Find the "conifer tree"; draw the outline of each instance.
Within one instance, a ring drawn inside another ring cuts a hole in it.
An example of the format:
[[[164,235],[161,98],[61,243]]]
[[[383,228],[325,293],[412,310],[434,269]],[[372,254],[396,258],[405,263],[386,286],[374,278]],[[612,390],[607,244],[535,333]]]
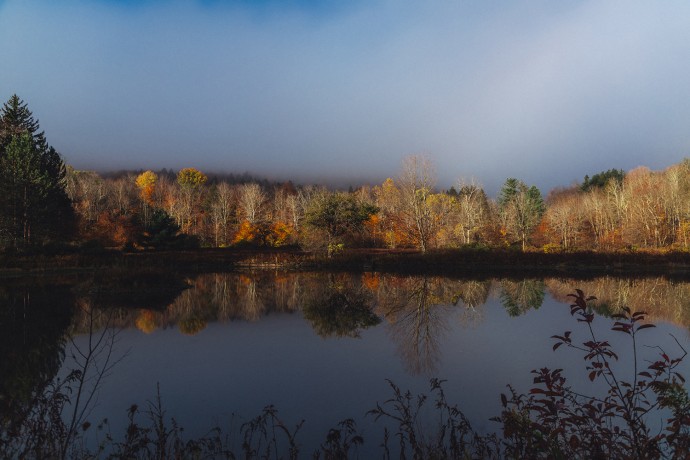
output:
[[[508,178],[504,184],[497,200],[502,223],[504,230],[520,240],[523,252],[525,249],[529,235],[538,224],[545,211],[545,205],[540,192],[536,186],[529,187],[523,182],[514,178]]]
[[[37,147],[42,150],[47,150],[47,144],[44,133],[40,129],[38,120],[35,120],[26,103],[15,94],[3,105],[0,117],[0,157],[7,147],[13,137],[26,133],[30,133]]]
[[[55,149],[49,145],[26,103],[14,94],[4,105],[0,113],[0,242],[4,245],[10,244],[16,247],[39,244],[67,238],[72,231],[74,219],[73,209],[65,190],[65,178],[66,170],[63,160]]]

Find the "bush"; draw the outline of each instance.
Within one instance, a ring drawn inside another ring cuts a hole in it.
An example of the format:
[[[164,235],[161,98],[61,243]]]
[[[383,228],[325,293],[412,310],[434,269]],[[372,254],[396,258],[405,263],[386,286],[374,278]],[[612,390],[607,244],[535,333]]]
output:
[[[609,342],[598,338],[592,327],[595,316],[592,303],[595,299],[578,290],[570,295],[575,301],[570,307],[571,313],[586,329],[586,339],[580,343],[574,341],[571,330],[552,337],[556,340],[554,351],[561,346],[583,352],[590,381],[602,380],[607,391],[602,395],[592,395],[569,386],[563,370],[544,368],[532,371],[535,386],[526,394],[519,394],[510,386],[510,396],[502,395],[503,413],[494,419],[502,425],[506,456],[516,458],[683,458],[690,450],[690,400],[684,385],[685,379],[676,370],[687,353],[676,339],[683,353],[679,358],[671,358],[661,348],[658,358],[640,372],[638,336],[641,331],[655,326],[644,322],[646,314],[642,312],[632,312],[626,306],[620,314],[611,315],[615,321],[611,330],[630,336],[634,374],[627,381],[611,365],[619,359]],[[668,410],[671,415],[666,426],[654,433],[649,425],[650,421],[659,419],[661,410]]]

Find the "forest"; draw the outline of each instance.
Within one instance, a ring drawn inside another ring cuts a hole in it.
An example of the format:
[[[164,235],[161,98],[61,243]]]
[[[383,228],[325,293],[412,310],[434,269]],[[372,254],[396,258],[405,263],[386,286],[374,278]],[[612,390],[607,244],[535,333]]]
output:
[[[469,247],[553,253],[587,251],[607,252],[645,250],[652,252],[686,251],[690,235],[690,158],[659,172],[642,167],[627,172],[613,169],[585,177],[581,183],[550,190],[547,194],[516,178],[507,178],[496,199],[489,198],[478,182],[461,180],[447,191],[437,188],[433,160],[429,155],[405,156],[398,174],[380,183],[343,191],[312,184],[304,185],[256,180],[248,175],[219,175],[189,167],[176,172],[164,169],[103,174],[71,168],[49,143],[26,103],[14,94],[2,107],[0,117],[0,244],[5,252],[56,244],[136,250],[208,247],[288,247],[334,254],[353,248],[409,248],[421,251]]]

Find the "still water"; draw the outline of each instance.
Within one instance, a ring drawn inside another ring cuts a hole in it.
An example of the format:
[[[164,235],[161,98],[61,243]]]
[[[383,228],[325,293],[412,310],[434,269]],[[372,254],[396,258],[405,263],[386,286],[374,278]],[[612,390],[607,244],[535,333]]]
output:
[[[113,437],[123,436],[127,421],[127,410],[133,403],[143,407],[159,393],[167,416],[175,419],[189,437],[203,436],[215,425],[230,433],[270,404],[276,406],[280,418],[290,427],[305,419],[298,440],[306,453],[319,446],[329,429],[345,418],[354,418],[365,440],[362,452],[373,452],[382,441],[383,424],[364,414],[392,395],[387,379],[414,393],[428,393],[430,377],[445,379],[446,398],[460,407],[478,432],[493,432],[500,428],[488,418],[500,414],[500,395],[509,383],[524,392],[532,385],[531,370],[543,367],[563,368],[570,384],[592,392],[581,354],[562,348],[554,353],[552,336],[571,329],[575,337],[587,340],[586,329],[570,315],[568,294],[577,288],[597,297],[598,311],[607,316],[626,306],[649,313],[649,320],[658,326],[641,332],[642,343],[658,345],[674,356],[682,353],[673,337],[690,350],[690,284],[657,278],[639,279],[602,278],[588,281],[553,279],[476,280],[379,274],[282,273],[278,272],[205,274],[198,276],[128,280],[123,286],[111,280],[64,286],[64,302],[77,305],[68,331],[74,338],[64,344],[65,353],[57,374],[64,377],[80,360],[80,356],[104,331],[108,350],[97,354],[91,373],[109,366],[89,407],[88,419],[95,423],[107,417]],[[610,331],[611,321],[604,317],[595,320],[595,332],[609,338],[621,356],[620,372],[632,371],[626,351],[631,350],[628,336]],[[642,359],[653,359],[659,350],[641,346]],[[34,302],[40,302],[42,291],[33,287]],[[680,372],[690,376],[690,362],[685,362]],[[48,358],[48,376],[56,361]],[[45,298],[55,300],[55,294],[43,293]]]

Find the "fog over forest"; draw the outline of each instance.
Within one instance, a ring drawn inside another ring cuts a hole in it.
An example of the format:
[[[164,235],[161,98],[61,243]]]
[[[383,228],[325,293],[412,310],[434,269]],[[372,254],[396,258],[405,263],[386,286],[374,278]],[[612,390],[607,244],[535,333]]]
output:
[[[516,177],[545,191],[611,168],[630,170],[642,164],[658,170],[678,162],[690,152],[690,112],[689,5],[685,2],[532,2],[527,6],[521,3],[376,1],[156,1],[0,0],[0,85],[4,100],[15,92],[30,104],[57,150],[76,168],[103,171],[195,167],[206,172],[246,172],[275,179],[347,185],[379,182],[398,173],[402,157],[427,153],[437,161],[439,185],[450,188],[460,178],[476,178],[493,197],[507,177]]]

